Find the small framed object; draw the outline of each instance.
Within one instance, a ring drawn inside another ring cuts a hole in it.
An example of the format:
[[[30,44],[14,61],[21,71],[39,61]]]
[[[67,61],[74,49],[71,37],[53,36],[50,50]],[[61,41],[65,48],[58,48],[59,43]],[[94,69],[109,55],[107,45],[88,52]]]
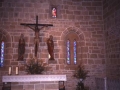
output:
[[[64,81],[59,81],[59,90],[65,90],[65,88]]]
[[[57,18],[58,16],[58,9],[56,5],[51,5],[50,8],[50,17],[53,18]]]
[[[12,73],[12,67],[10,66],[8,70],[8,75],[11,75]]]
[[[19,73],[19,68],[20,67],[16,66],[16,70],[15,74],[18,75]]]
[[[51,14],[53,18],[56,18],[57,16],[57,7],[54,7],[54,5],[51,9]]]
[[[62,18],[61,13],[61,9],[60,11],[61,7],[58,5],[50,5],[50,18],[54,18],[54,19],[58,18]]]

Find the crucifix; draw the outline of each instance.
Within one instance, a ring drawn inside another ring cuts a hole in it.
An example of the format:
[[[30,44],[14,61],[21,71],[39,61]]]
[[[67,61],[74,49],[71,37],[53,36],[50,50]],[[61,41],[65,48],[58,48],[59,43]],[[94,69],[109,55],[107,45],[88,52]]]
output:
[[[35,33],[34,41],[35,47],[35,57],[37,57],[38,48],[39,44],[39,32],[42,28],[50,26],[53,26],[53,24],[38,24],[38,16],[36,16],[36,23],[34,24],[26,23],[22,23],[19,25],[23,25],[28,27],[32,29]],[[37,28],[40,26],[41,26],[41,28]]]

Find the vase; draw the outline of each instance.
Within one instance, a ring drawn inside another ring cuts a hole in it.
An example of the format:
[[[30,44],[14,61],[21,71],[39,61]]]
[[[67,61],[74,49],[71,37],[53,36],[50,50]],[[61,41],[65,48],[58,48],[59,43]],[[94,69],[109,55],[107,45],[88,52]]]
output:
[[[75,90],[84,90],[84,86],[83,79],[81,77],[80,80],[77,85],[77,89]]]

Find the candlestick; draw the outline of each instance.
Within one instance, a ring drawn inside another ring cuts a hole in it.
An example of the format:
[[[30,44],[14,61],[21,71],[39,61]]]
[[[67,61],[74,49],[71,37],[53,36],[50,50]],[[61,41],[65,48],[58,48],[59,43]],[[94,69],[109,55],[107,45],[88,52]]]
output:
[[[11,75],[12,69],[12,67],[9,67],[8,74]]]
[[[32,47],[31,50],[30,56],[32,59]]]
[[[16,75],[18,75],[18,65],[16,68]]]
[[[31,49],[31,54],[32,52],[32,47]]]

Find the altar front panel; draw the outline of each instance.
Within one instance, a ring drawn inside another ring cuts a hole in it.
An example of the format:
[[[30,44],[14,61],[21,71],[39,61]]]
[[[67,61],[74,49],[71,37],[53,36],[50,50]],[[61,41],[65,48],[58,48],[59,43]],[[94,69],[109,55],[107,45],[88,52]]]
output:
[[[2,78],[2,82],[11,82],[11,90],[59,90],[59,81],[66,81],[67,79],[66,80],[66,75],[13,75],[9,76],[3,76]]]

